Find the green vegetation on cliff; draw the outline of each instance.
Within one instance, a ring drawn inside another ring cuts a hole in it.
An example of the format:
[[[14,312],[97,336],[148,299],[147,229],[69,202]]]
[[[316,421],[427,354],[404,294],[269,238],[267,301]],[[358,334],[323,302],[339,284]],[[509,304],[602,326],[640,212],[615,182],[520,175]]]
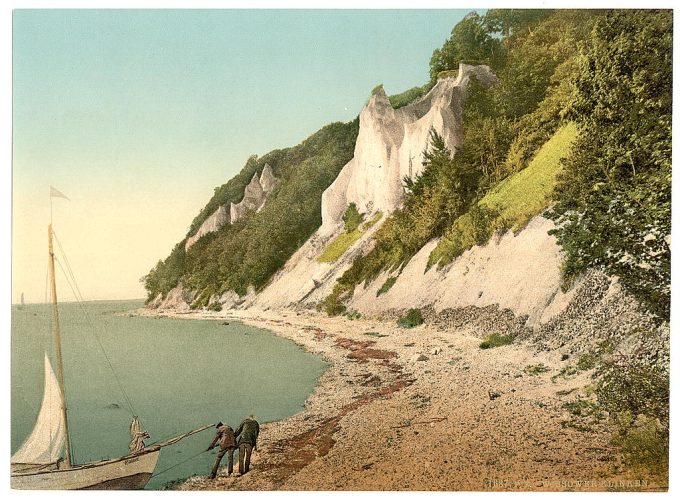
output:
[[[403,206],[383,221],[374,234],[375,245],[345,272],[323,305],[329,313],[343,312],[344,304],[358,284],[370,282],[384,271],[392,272],[381,293],[388,291],[402,268],[430,239],[442,238],[428,265],[445,264],[473,245],[485,243],[495,230],[521,229],[531,217],[554,205],[548,215],[559,225],[554,233],[566,256],[563,271],[565,285],[589,268],[600,268],[620,278],[623,286],[660,319],[668,319],[670,304],[670,241],[672,30],[672,12],[647,10],[488,10],[484,16],[470,15],[454,27],[449,38],[430,58],[430,81],[389,98],[395,108],[411,103],[426,93],[440,76],[454,75],[460,62],[490,64],[499,81],[489,89],[472,80],[464,110],[462,144],[453,157],[436,131],[432,131],[421,175],[403,180],[407,195]],[[204,305],[210,296],[231,289],[243,295],[250,286],[260,289],[320,224],[320,195],[351,157],[359,123],[329,125],[298,146],[249,159],[241,173],[220,188],[192,223],[188,237],[220,206],[240,200],[248,180],[268,162],[282,182],[262,210],[201,239],[185,254],[183,241],[143,279],[151,298],[166,293],[180,281],[200,295],[196,305]],[[330,245],[323,260],[336,260],[357,239],[363,227],[356,226]]]
[[[486,244],[495,232],[510,229],[517,233],[527,224],[530,219],[544,211],[552,202],[552,196],[557,183],[557,176],[562,170],[561,160],[569,154],[571,146],[577,135],[577,130],[575,124],[568,124],[556,132],[554,136],[542,146],[526,168],[505,179],[486,193],[469,211],[457,219],[444,235],[429,257],[428,267],[437,264],[444,266],[473,246]]]
[[[554,174],[559,168],[559,162],[549,163],[543,158],[561,154],[563,148],[575,135],[575,127],[569,126],[550,143],[546,144],[566,121],[560,113],[572,100],[573,86],[569,78],[576,74],[579,43],[585,40],[598,15],[587,11],[543,11],[539,12],[489,11],[486,16],[469,16],[453,29],[451,38],[432,55],[431,72],[433,78],[447,71],[454,71],[460,62],[474,60],[488,61],[500,81],[489,88],[473,80],[468,87],[468,95],[463,114],[463,139],[461,148],[452,156],[436,131],[432,132],[421,175],[403,180],[407,195],[404,205],[389,217],[375,235],[375,246],[365,255],[357,259],[338,281],[331,294],[322,304],[328,313],[343,311],[343,305],[358,284],[371,282],[384,270],[398,272],[431,239],[446,236],[448,240],[431,258],[431,263],[451,259],[472,245],[487,242],[496,226],[521,225],[545,208],[551,186],[544,186],[532,176],[539,173],[554,186]],[[523,171],[545,143],[545,149],[530,172],[513,181],[506,179]],[[478,204],[488,193],[490,201],[508,198],[505,210],[498,204]],[[518,186],[532,191],[520,194],[510,188]],[[532,206],[520,208],[521,204],[531,199]]]
[[[495,230],[520,230],[531,218],[555,204],[549,215],[559,226],[554,232],[566,255],[563,271],[565,285],[590,268],[600,268],[621,278],[621,283],[652,313],[667,321],[670,308],[670,234],[672,57],[672,11],[615,10],[611,11],[562,10],[554,11],[489,10],[485,16],[471,15],[458,24],[442,48],[434,51],[431,61],[431,82],[446,72],[454,72],[460,62],[475,60],[490,64],[500,81],[489,89],[472,81],[463,117],[464,132],[462,145],[453,158],[438,145],[434,131],[428,150],[444,170],[431,169],[428,158],[421,176],[403,181],[408,195],[402,208],[392,214],[375,234],[375,246],[344,273],[323,305],[329,313],[340,312],[358,284],[370,282],[384,270],[398,272],[432,238],[444,237],[429,258],[429,265],[448,263],[473,245],[486,243]]]
[[[232,225],[228,224],[218,231],[204,236],[185,253],[183,241],[176,246],[168,258],[160,262],[143,278],[150,299],[166,294],[182,280],[184,286],[198,292],[198,297],[195,306],[207,305],[210,296],[231,290],[244,295],[250,286],[261,288],[270,278],[321,224],[321,194],[337,176],[342,167],[351,159],[358,130],[358,119],[348,123],[334,123],[326,126],[297,146],[273,151],[261,157],[252,156],[238,175],[214,191],[215,195],[195,219],[188,235],[192,235],[205,219],[220,206],[241,200],[245,187],[255,172],[260,173],[267,162],[271,166],[280,183],[260,212],[252,212]]]
[[[329,263],[334,262],[342,256],[349,248],[353,244],[369,229],[382,218],[382,212],[377,212],[370,221],[363,223],[363,214],[359,214],[354,203],[350,203],[350,207],[343,218],[345,221],[345,231],[335,238],[325,249],[317,259],[318,262],[325,262]],[[350,211],[353,206],[354,213]],[[355,215],[360,215],[360,219]]]
[[[663,319],[670,319],[671,147],[673,17],[671,11],[620,11],[616,10],[601,18],[590,35],[589,43],[578,59],[578,71],[573,81],[574,99],[565,112],[582,130],[565,165],[556,194],[557,203],[553,215],[559,226],[555,234],[566,255],[564,274],[567,282],[589,268],[603,268],[608,274],[618,276],[623,286],[637,297],[643,306]]]

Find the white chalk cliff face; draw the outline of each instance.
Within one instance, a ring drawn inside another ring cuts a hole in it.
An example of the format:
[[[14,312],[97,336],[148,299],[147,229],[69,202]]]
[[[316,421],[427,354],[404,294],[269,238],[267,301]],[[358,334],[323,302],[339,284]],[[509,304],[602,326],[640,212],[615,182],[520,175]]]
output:
[[[226,224],[230,222],[229,212],[227,211],[226,206],[220,206],[217,210],[206,219],[195,234],[187,239],[185,246],[185,252],[202,237],[211,232],[216,232]]]
[[[393,109],[382,87],[372,95],[360,115],[360,127],[353,158],[345,165],[336,179],[322,195],[322,225],[319,234],[326,235],[332,233],[342,222],[342,217],[348,205],[354,202],[360,212],[369,214],[378,211],[389,214],[400,205],[404,198],[403,179],[406,175],[415,176],[422,170],[423,151],[428,145],[430,128],[434,128],[443,137],[448,148],[454,153],[462,141],[462,115],[467,85],[473,76],[483,83],[489,84],[497,80],[487,65],[476,66],[460,64],[457,78],[441,78],[429,93],[415,102],[399,109]]]
[[[432,306],[438,311],[447,308],[474,306],[483,307],[496,304],[502,309],[509,308],[516,314],[528,316],[527,325],[533,327],[543,323],[566,307],[570,297],[561,292],[561,273],[562,253],[554,237],[547,233],[555,227],[553,222],[541,216],[536,216],[516,236],[512,231],[495,235],[486,245],[473,247],[442,269],[435,266],[427,270],[428,257],[440,240],[432,240],[414,256],[396,278],[394,285],[385,293],[378,296],[377,291],[393,273],[384,272],[368,286],[361,285],[356,289],[348,307],[361,312],[375,314],[392,309]]]
[[[422,152],[428,146],[430,128],[434,127],[444,139],[453,154],[462,142],[462,115],[467,85],[473,76],[486,85],[497,80],[488,66],[460,65],[457,78],[442,78],[428,94],[411,104],[396,110],[391,105],[384,91],[380,89],[372,95],[360,115],[360,127],[353,159],[345,165],[336,179],[322,195],[322,226],[288,261],[265,289],[243,303],[244,308],[252,304],[261,307],[288,307],[296,305],[314,305],[330,294],[336,281],[351,265],[354,260],[372,246],[372,236],[384,221],[387,215],[400,206],[404,198],[403,177],[407,175],[416,176],[422,169]],[[376,224],[333,263],[320,263],[317,259],[324,249],[343,229],[342,216],[352,201],[368,220],[379,210],[383,213],[382,220]]]
[[[264,205],[266,200],[278,183],[269,164],[265,164],[259,179],[256,172],[253,177],[245,189],[243,199],[237,204],[231,203],[228,211],[226,205],[221,206],[205,220],[194,235],[188,238],[185,244],[185,252],[202,237],[211,232],[215,232],[222,228],[226,223],[233,223],[240,219],[249,210],[259,211]]]
[[[274,175],[271,166],[267,163],[266,163],[260,176],[259,181],[260,184],[265,196],[268,196],[273,190],[278,183],[278,179]]]

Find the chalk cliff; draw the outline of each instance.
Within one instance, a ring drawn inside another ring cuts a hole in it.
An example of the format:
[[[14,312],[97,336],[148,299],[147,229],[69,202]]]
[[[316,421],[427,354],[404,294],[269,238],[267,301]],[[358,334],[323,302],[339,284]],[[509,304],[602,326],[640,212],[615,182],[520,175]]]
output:
[[[367,253],[374,244],[373,237],[389,214],[400,206],[405,196],[402,179],[407,175],[416,176],[422,169],[423,151],[428,144],[430,128],[436,128],[453,154],[462,142],[462,114],[470,79],[474,77],[484,84],[491,84],[496,80],[488,67],[461,65],[457,77],[440,79],[428,94],[407,106],[394,110],[382,87],[374,91],[360,115],[360,126],[352,157],[321,197],[322,225],[296,252],[259,293],[251,286],[243,297],[231,291],[211,295],[208,305],[220,304],[225,308],[314,308],[331,293],[338,279],[360,255]],[[557,347],[565,343],[561,334],[574,323],[585,326],[592,309],[605,309],[636,324],[641,323],[628,299],[612,294],[609,279],[582,281],[566,293],[561,290],[562,253],[554,237],[547,233],[555,227],[552,221],[537,214],[517,235],[511,231],[495,235],[485,246],[474,246],[443,268],[427,268],[428,259],[439,240],[430,241],[398,272],[383,272],[371,283],[357,286],[352,297],[346,300],[347,310],[376,315],[417,307],[431,308],[452,318],[454,323],[469,310],[505,319],[507,312],[517,317],[514,327],[522,334],[539,333]],[[248,211],[261,209],[278,182],[269,165],[265,165],[259,177],[255,174],[249,182],[240,203],[219,207],[187,242],[187,248],[202,236],[240,218]],[[383,215],[334,262],[318,261],[321,254],[344,231],[342,217],[350,203],[354,203],[368,222],[379,211]],[[148,305],[160,309],[189,309],[197,293],[185,290],[181,283],[163,299],[159,296]],[[592,328],[571,339],[589,341],[591,335],[599,330]],[[392,285],[387,291],[377,293],[389,278]],[[596,293],[599,300],[590,302]]]
[[[407,175],[416,176],[422,169],[422,152],[428,145],[430,128],[434,127],[443,138],[453,154],[462,141],[462,115],[467,87],[472,77],[489,86],[497,79],[487,65],[476,66],[461,64],[457,77],[442,78],[424,97],[402,108],[394,109],[381,86],[374,92],[360,114],[360,127],[353,158],[345,165],[336,179],[322,195],[322,226],[298,251],[274,277],[267,288],[244,304],[265,307],[279,307],[300,304],[311,305],[320,301],[331,292],[336,280],[350,267],[354,259],[372,246],[371,238],[386,216],[398,208],[404,199],[403,177]],[[368,219],[380,210],[384,217],[346,251],[344,255],[331,264],[316,260],[327,245],[342,232],[342,216],[352,201]]]
[[[485,84],[490,84],[497,79],[486,64],[477,66],[460,64],[457,77],[442,78],[424,97],[406,106],[394,110],[382,86],[375,91],[360,114],[360,128],[353,159],[346,164],[337,178],[322,196],[322,226],[319,233],[326,235],[332,232],[342,221],[342,216],[350,202],[354,202],[360,212],[369,213],[380,211],[384,214],[389,214],[399,206],[404,199],[403,178],[408,175],[415,176],[422,170],[423,150],[427,147],[430,129],[434,128],[443,137],[448,148],[454,153],[462,141],[462,115],[467,85],[473,77]]]
[[[264,167],[260,176],[259,181],[261,187],[266,197],[271,193],[278,183],[278,181],[274,175],[271,167],[267,162]]]
[[[225,205],[221,206],[211,215],[206,219],[195,234],[187,239],[185,246],[186,251],[202,237],[211,232],[216,232],[226,224],[235,222],[244,216],[248,210],[252,210],[259,211],[264,205],[267,199],[278,183],[277,179],[274,175],[271,166],[266,163],[260,176],[255,173],[245,189],[243,198],[238,204],[230,203],[229,210]]]
[[[206,219],[195,234],[187,239],[185,246],[185,250],[187,250],[197,242],[203,236],[211,232],[216,232],[226,224],[231,222],[229,211],[227,210],[226,206],[220,206],[217,210]]]
[[[392,274],[384,272],[369,285],[358,287],[348,305],[348,309],[370,314],[413,307],[433,306],[436,310],[459,307],[496,305],[501,309],[509,309],[518,315],[528,317],[527,324],[534,327],[558,314],[566,307],[569,297],[562,293],[560,274],[561,252],[554,237],[547,233],[555,225],[549,220],[537,215],[517,236],[510,231],[496,236],[485,246],[474,246],[443,269],[426,269],[428,257],[439,241],[434,240],[426,245],[406,266],[397,277],[394,286],[385,294],[377,296],[377,291]],[[256,296],[251,296],[244,305],[264,308],[291,307],[312,307],[330,294],[337,278],[350,267],[356,257],[371,246],[372,228],[335,263],[319,263],[316,259],[325,242],[318,236],[304,245],[290,260],[269,286]]]
[[[562,259],[561,252],[555,238],[547,233],[554,228],[554,222],[538,215],[518,235],[510,231],[502,235],[496,235],[485,246],[475,246],[443,268],[434,267],[426,269],[429,256],[439,240],[432,240],[416,254],[401,272],[392,287],[384,294],[377,296],[378,290],[392,274],[385,272],[367,287],[361,286],[356,289],[348,307],[366,313],[377,313],[409,306],[418,307],[432,306],[436,310],[471,306],[482,307],[496,304],[501,309],[511,309],[516,315],[528,317],[527,324],[532,327],[545,321],[566,307],[565,296],[561,291],[560,267]]]
[[[496,79],[488,66],[460,65],[457,77],[442,78],[425,96],[402,108],[394,109],[381,86],[374,92],[360,114],[360,126],[353,157],[342,169],[339,175],[322,195],[322,225],[259,293],[251,289],[244,298],[230,292],[210,299],[229,308],[257,307],[262,308],[313,307],[330,294],[337,280],[352,264],[357,257],[369,250],[373,244],[373,236],[388,215],[400,206],[405,196],[403,176],[416,176],[422,170],[423,152],[428,145],[430,128],[435,128],[453,154],[462,142],[462,115],[470,78],[490,86]],[[528,326],[538,326],[562,311],[570,300],[560,290],[561,253],[554,237],[548,234],[554,223],[538,215],[517,236],[511,232],[495,236],[486,246],[475,246],[443,269],[433,268],[426,270],[427,259],[438,240],[431,241],[405,266],[389,291],[379,297],[376,292],[390,275],[387,271],[369,285],[358,287],[347,308],[373,314],[410,307],[432,306],[437,310],[459,307],[495,305],[526,317]],[[270,166],[266,164],[259,177],[255,174],[245,189],[243,199],[237,204],[231,203],[229,213],[223,205],[207,219],[196,234],[187,243],[188,247],[200,237],[242,217],[246,211],[260,209],[277,183]],[[354,203],[367,220],[380,211],[384,216],[369,229],[334,262],[320,262],[318,258],[324,249],[343,232],[342,216],[350,203]],[[161,306],[166,307],[176,301],[184,308],[190,296],[181,293],[175,289]]]

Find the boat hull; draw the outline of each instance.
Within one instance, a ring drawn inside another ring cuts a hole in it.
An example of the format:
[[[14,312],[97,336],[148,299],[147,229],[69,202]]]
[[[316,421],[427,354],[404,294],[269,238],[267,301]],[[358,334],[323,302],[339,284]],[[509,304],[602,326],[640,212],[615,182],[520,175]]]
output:
[[[105,490],[118,489],[142,489],[148,482],[152,475],[157,463],[160,453],[160,448],[134,455],[112,460],[52,470],[16,472],[11,474],[11,485],[12,489],[43,490],[60,490],[93,489]]]

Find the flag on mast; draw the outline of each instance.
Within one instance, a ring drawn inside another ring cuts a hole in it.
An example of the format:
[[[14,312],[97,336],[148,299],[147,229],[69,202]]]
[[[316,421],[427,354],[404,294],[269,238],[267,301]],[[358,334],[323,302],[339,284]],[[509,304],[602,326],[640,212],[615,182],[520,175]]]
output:
[[[50,197],[53,198],[51,197],[63,198],[70,201],[70,199],[61,192],[53,187],[54,186],[50,186]]]

